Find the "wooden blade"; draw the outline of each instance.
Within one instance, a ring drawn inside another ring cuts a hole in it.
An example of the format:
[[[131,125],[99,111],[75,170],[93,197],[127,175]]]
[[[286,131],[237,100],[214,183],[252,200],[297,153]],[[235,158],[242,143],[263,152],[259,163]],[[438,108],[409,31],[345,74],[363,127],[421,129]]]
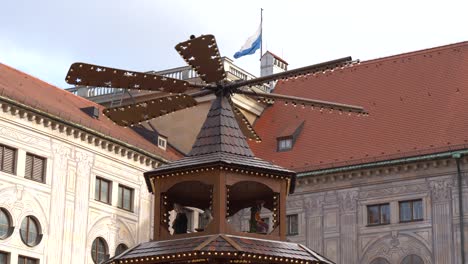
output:
[[[193,87],[193,85],[185,81],[152,74],[122,70],[90,64],[82,63],[73,63],[70,68],[65,81],[70,84],[99,87],[109,87],[129,89],[143,90],[158,91],[172,93],[182,93]]]
[[[318,100],[304,98],[300,97],[290,96],[278,94],[273,94],[257,92],[238,90],[237,93],[248,95],[253,97],[260,101],[268,103],[273,103],[276,101],[283,101],[287,105],[291,105],[295,107],[299,106],[306,107],[310,107],[313,109],[317,109],[321,111],[327,109],[331,111],[336,110],[339,112],[356,113],[365,115],[369,115],[362,107],[358,106],[337,103],[333,102]]]
[[[235,117],[240,128],[243,133],[248,139],[258,141],[256,142],[261,142],[261,139],[243,113],[237,108],[231,100],[229,100],[230,103],[232,108],[235,115]]]
[[[192,97],[185,94],[180,94],[176,95],[171,95],[157,98],[133,104],[110,108],[104,110],[103,113],[117,124],[123,126],[131,126],[139,124],[141,122],[145,121],[183,109],[195,106],[197,103]]]
[[[220,56],[215,38],[213,35],[203,35],[196,38],[191,38],[190,40],[177,44],[175,48],[184,59],[198,74],[201,79],[207,83],[218,82],[224,79],[226,75],[222,61]]]
[[[295,69],[266,76],[253,79],[234,82],[227,85],[227,88],[232,90],[232,89],[241,87],[245,86],[249,86],[249,87],[262,84],[281,79],[285,79],[293,77],[296,77],[308,74],[311,74],[328,70],[332,70],[339,67],[345,67],[357,62],[353,62],[351,56],[343,58],[326,62]]]

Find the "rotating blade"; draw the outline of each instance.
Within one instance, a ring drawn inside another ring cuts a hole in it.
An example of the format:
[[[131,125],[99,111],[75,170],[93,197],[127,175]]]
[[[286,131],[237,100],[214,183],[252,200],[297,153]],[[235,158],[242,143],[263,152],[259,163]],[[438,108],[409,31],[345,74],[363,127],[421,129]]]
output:
[[[131,126],[136,125],[142,122],[180,110],[195,106],[197,103],[191,96],[184,94],[180,94],[176,95],[170,95],[132,104],[126,105],[105,109],[103,113],[117,124],[123,126]]]
[[[248,80],[244,80],[231,83],[227,85],[227,88],[232,90],[233,89],[245,86],[249,86],[249,87],[262,84],[281,79],[286,79],[288,78],[301,76],[309,74],[313,74],[319,72],[323,72],[328,70],[332,70],[336,68],[341,68],[346,67],[358,62],[359,61],[352,61],[352,57],[346,57],[326,62],[312,65],[287,71],[261,77]]]
[[[243,113],[237,108],[231,100],[229,100],[229,104],[230,103],[232,108],[235,115],[235,117],[240,128],[244,135],[250,140],[254,140],[261,143],[261,139]]]
[[[201,79],[207,83],[219,82],[226,77],[222,60],[220,56],[215,38],[213,35],[203,35],[178,44],[177,44],[175,48],[184,59],[198,74]]]
[[[368,114],[362,107],[358,106],[325,101],[305,98],[278,94],[273,94],[257,92],[238,90],[236,93],[248,95],[253,97],[260,101],[268,103],[273,103],[276,101],[283,101],[287,105],[289,104],[295,107],[297,106],[301,106],[305,108],[307,106],[313,109],[318,109],[322,111],[323,109],[327,109],[332,111],[335,110],[339,112],[355,113],[359,114],[368,115]]]
[[[75,63],[70,66],[70,68],[65,81],[70,84],[99,87],[107,87],[142,90],[157,91],[172,93],[182,93],[195,86],[185,81],[162,76],[158,75],[110,68],[97,65],[82,63]]]

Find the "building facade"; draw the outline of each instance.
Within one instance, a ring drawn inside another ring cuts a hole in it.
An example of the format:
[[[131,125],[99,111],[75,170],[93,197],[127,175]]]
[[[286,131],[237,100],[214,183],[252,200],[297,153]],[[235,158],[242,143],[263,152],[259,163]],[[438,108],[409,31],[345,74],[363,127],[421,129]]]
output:
[[[394,264],[466,263],[468,248],[465,241],[468,237],[468,178],[467,135],[466,117],[468,94],[468,43],[464,42],[425,50],[362,62],[349,68],[331,70],[278,82],[275,89],[278,93],[362,106],[370,113],[368,117],[349,115],[337,109],[327,111],[314,108],[276,104],[266,109],[256,122],[255,129],[263,140],[262,144],[251,144],[254,153],[258,156],[299,172],[296,193],[289,197],[287,208],[290,230],[288,240],[302,243],[337,263]]]
[[[0,263],[96,263],[141,242],[150,240],[152,212],[151,199],[142,175],[146,171],[177,157],[170,149],[162,150],[153,142],[149,142],[131,130],[123,130],[99,114],[103,107],[43,82],[0,63],[0,76],[2,93],[0,100]],[[98,116],[90,116],[85,109],[97,109]]]

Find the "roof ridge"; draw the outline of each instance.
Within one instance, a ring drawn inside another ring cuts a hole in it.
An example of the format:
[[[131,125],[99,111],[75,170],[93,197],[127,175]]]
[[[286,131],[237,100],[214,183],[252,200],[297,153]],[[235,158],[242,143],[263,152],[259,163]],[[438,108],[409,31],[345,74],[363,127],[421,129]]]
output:
[[[400,53],[400,54],[391,55],[373,59],[362,61],[358,64],[352,67],[357,67],[364,64],[369,64],[375,62],[381,62],[398,58],[403,58],[412,57],[418,55],[425,54],[437,51],[450,49],[456,47],[468,46],[468,41],[462,41],[464,42],[459,42],[435,47],[427,48],[414,51]]]

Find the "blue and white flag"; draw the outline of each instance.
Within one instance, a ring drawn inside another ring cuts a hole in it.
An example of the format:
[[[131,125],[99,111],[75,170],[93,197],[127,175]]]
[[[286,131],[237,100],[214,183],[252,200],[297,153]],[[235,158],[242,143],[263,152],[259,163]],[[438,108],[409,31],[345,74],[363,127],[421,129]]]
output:
[[[244,45],[243,45],[239,51],[234,54],[234,58],[236,59],[241,57],[245,55],[250,55],[255,53],[257,49],[261,48],[262,38],[262,33],[261,35],[262,29],[262,25],[260,25],[258,29],[254,35],[248,38]]]

